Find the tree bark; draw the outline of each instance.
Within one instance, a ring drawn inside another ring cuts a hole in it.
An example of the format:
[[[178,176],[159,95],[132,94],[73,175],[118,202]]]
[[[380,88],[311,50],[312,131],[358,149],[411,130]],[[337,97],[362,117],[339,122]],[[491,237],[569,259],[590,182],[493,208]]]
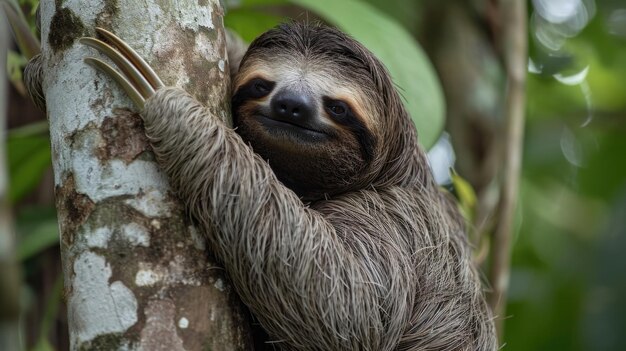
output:
[[[13,230],[11,213],[8,196],[8,181],[6,155],[6,135],[7,89],[6,64],[7,52],[9,45],[8,27],[3,21],[0,25],[0,350],[14,351],[19,349],[19,314],[20,310],[19,295],[20,290],[19,269],[15,255],[15,234]],[[4,17],[0,13],[0,18]]]
[[[137,50],[159,74],[166,84],[180,86],[205,102],[218,115],[228,118],[228,78],[222,11],[218,0],[183,1],[151,0],[141,2],[108,0],[72,1],[41,1],[41,19],[44,93],[46,97],[51,137],[56,199],[61,235],[61,249],[67,302],[71,349],[216,350],[242,350],[251,348],[249,327],[238,299],[220,268],[206,255],[204,238],[191,225],[180,202],[172,192],[164,175],[158,168],[144,133],[141,120],[127,96],[114,82],[83,62],[83,57],[100,55],[77,41],[80,36],[94,35],[94,26],[104,27],[115,33]]]

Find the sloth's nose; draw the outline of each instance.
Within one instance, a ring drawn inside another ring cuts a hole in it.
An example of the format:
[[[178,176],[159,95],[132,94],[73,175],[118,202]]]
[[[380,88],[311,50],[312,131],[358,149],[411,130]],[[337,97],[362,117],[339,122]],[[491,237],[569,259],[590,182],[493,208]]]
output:
[[[311,99],[307,94],[289,91],[282,91],[273,97],[270,106],[275,118],[284,119],[284,120],[297,123],[298,121],[303,122],[310,120],[314,115],[314,105]]]

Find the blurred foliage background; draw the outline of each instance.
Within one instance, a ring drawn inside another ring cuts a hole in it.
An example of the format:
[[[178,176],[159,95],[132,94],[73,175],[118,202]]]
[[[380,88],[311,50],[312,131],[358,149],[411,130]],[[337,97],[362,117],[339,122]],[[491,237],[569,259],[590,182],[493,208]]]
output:
[[[521,187],[514,234],[510,289],[504,334],[505,350],[626,350],[626,113],[626,3],[622,0],[529,0],[528,25],[529,52],[525,138]],[[506,77],[502,62],[503,48],[499,37],[506,23],[498,15],[496,0],[367,0],[355,1],[305,0],[226,0],[225,24],[249,41],[265,30],[287,19],[327,22],[336,25],[356,37],[382,58],[394,77],[418,127],[422,144],[429,148],[439,137],[445,122],[445,133],[439,143],[451,144],[455,150],[444,148],[445,159],[456,159],[455,168],[474,190],[462,200],[472,223],[478,262],[489,247],[488,233],[497,204],[503,146],[503,111]],[[14,208],[18,239],[17,255],[23,267],[23,339],[27,350],[66,350],[68,346],[63,299],[49,145],[45,116],[31,104],[20,78],[27,60],[16,46],[7,54],[10,84],[9,128],[7,144],[11,202]],[[34,32],[35,0],[9,0],[20,7]]]

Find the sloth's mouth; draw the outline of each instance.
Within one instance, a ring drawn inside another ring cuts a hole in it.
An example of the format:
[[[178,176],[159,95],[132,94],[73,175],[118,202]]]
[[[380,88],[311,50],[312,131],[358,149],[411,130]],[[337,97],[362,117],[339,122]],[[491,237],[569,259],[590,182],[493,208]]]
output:
[[[288,121],[281,119],[276,119],[269,116],[263,114],[257,113],[256,116],[258,121],[267,129],[269,133],[275,134],[277,132],[286,132],[290,134],[294,132],[297,136],[302,135],[310,137],[316,139],[323,137],[325,138],[329,136],[326,132],[315,128],[309,125],[298,124],[298,123],[292,121]]]

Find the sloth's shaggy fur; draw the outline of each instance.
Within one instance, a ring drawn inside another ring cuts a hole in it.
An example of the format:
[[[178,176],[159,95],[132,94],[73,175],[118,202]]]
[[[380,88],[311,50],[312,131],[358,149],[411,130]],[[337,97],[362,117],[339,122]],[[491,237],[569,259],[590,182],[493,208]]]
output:
[[[274,59],[285,60],[293,51],[327,53],[328,68],[351,67],[359,73],[351,82],[368,92],[363,108],[367,113],[367,123],[376,139],[373,157],[348,186],[327,198],[320,196],[306,203],[293,191],[280,182],[271,167],[235,132],[188,94],[176,88],[163,88],[147,101],[142,115],[157,158],[201,228],[213,234],[207,238],[228,272],[237,292],[281,350],[495,350],[496,340],[492,318],[484,300],[479,275],[472,263],[462,220],[454,206],[435,184],[422,149],[418,146],[415,129],[383,65],[363,46],[336,30],[318,26],[291,24],[272,30],[252,45],[242,64],[245,73],[246,61],[269,59],[270,50],[255,56],[252,52],[266,42],[285,49]]]

